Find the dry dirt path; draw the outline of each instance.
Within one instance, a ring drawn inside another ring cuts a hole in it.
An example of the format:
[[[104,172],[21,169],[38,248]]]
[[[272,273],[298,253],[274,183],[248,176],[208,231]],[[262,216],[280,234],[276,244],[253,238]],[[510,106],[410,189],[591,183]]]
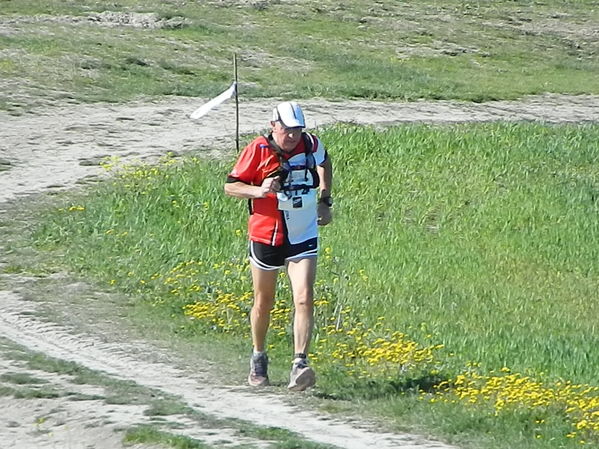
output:
[[[234,147],[235,111],[232,103],[225,104],[198,122],[192,122],[187,116],[201,103],[195,98],[176,98],[154,103],[135,103],[123,105],[83,105],[38,109],[32,114],[16,117],[0,112],[0,169],[9,167],[8,171],[0,172],[0,203],[20,195],[39,192],[43,190],[70,186],[87,176],[98,175],[98,162],[105,156],[145,159],[171,151],[181,153],[200,148],[230,148]],[[568,122],[599,121],[599,96],[565,96],[549,95],[528,98],[520,102],[503,101],[479,104],[448,102],[383,103],[362,101],[332,102],[313,100],[301,102],[306,110],[308,126],[315,127],[339,121],[348,121],[366,124],[382,124],[416,122],[440,123],[479,122],[502,120],[537,120],[555,123]],[[248,101],[240,103],[240,133],[252,133],[264,129],[270,116],[273,101]]]
[[[149,422],[142,405],[109,404],[101,400],[102,388],[77,384],[68,376],[33,370],[1,348],[15,344],[59,360],[70,361],[117,379],[132,381],[141,386],[178,397],[191,408],[222,421],[218,426],[205,423],[201,426],[184,415],[172,417],[179,427],[168,431],[205,441],[215,447],[269,447],[257,438],[240,436],[235,425],[228,426],[221,423],[237,419],[291,430],[310,440],[346,449],[377,448],[433,449],[450,447],[412,435],[392,434],[378,431],[368,423],[341,420],[299,408],[286,395],[267,393],[258,395],[244,386],[209,383],[208,373],[175,365],[157,348],[144,341],[121,340],[110,333],[109,322],[101,331],[90,324],[85,330],[61,319],[44,317],[43,309],[52,305],[45,299],[32,300],[21,292],[30,280],[22,277],[2,275],[0,279],[6,287],[0,294],[0,372],[41,376],[52,385],[71,394],[86,395],[87,401],[67,401],[64,397],[16,399],[0,394],[0,449],[96,448],[101,449],[120,449],[123,428]],[[98,163],[108,155],[128,159],[151,160],[171,151],[181,154],[202,148],[215,152],[234,146],[234,106],[228,103],[198,122],[189,121],[188,114],[199,105],[197,99],[177,98],[156,102],[142,102],[123,105],[74,105],[58,106],[19,117],[0,114],[0,220],[10,220],[5,206],[23,196],[74,187],[76,183],[103,175]],[[505,120],[536,120],[553,123],[576,122],[599,122],[599,96],[556,96],[529,97],[519,102],[498,102],[479,104],[445,102],[385,103],[357,101],[340,103],[312,100],[303,102],[310,128],[341,121],[380,125],[405,122],[445,123]],[[240,104],[241,133],[254,133],[263,130],[273,101],[247,101]],[[65,284],[64,293],[74,286]],[[0,254],[0,267],[6,263]],[[6,383],[0,376],[0,388]]]

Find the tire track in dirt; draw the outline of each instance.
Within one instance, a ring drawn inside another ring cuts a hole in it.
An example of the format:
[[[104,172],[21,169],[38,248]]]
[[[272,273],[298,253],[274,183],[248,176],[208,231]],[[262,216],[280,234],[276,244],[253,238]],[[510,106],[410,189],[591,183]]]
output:
[[[222,419],[236,419],[252,422],[257,425],[284,428],[300,434],[307,439],[345,449],[360,449],[370,447],[381,449],[451,449],[447,445],[427,441],[415,435],[400,435],[377,431],[363,423],[347,423],[324,416],[318,416],[312,412],[287,404],[283,397],[263,392],[257,393],[248,387],[233,387],[227,388],[208,384],[201,373],[186,372],[163,363],[149,361],[143,356],[149,347],[140,348],[128,343],[111,344],[102,342],[93,336],[77,334],[58,324],[41,322],[34,317],[35,312],[34,303],[24,301],[16,294],[0,290],[0,335],[32,350],[43,353],[50,357],[74,362],[93,370],[105,373],[116,378],[134,381],[140,385],[180,397],[191,407],[200,412]]]

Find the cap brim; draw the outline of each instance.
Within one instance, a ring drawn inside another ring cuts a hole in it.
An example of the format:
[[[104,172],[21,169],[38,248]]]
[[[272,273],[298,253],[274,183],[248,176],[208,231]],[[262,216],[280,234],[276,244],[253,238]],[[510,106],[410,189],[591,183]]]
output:
[[[304,124],[296,120],[294,121],[290,121],[284,122],[281,118],[280,122],[282,123],[285,128],[301,128],[303,129],[305,127]]]
[[[301,109],[297,103],[293,102],[287,102],[279,105],[274,109],[273,113],[273,117],[274,121],[278,121],[282,123],[284,127],[289,128],[305,128],[305,121],[303,113]]]

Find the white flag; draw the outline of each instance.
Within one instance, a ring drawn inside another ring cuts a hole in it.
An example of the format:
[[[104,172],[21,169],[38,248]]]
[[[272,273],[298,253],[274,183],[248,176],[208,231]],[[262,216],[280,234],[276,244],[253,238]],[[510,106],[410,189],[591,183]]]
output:
[[[197,119],[205,115],[212,109],[218,106],[223,103],[234,95],[237,87],[236,82],[233,82],[231,86],[227,90],[223,92],[200,107],[190,114],[190,119]]]

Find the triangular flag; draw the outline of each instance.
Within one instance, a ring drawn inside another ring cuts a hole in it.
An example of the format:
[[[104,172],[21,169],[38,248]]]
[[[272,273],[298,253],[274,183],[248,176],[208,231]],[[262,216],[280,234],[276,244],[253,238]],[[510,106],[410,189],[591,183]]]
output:
[[[218,106],[223,103],[234,95],[237,87],[237,83],[233,82],[231,86],[227,90],[223,92],[200,107],[190,114],[190,119],[197,119],[205,115],[212,109]]]

